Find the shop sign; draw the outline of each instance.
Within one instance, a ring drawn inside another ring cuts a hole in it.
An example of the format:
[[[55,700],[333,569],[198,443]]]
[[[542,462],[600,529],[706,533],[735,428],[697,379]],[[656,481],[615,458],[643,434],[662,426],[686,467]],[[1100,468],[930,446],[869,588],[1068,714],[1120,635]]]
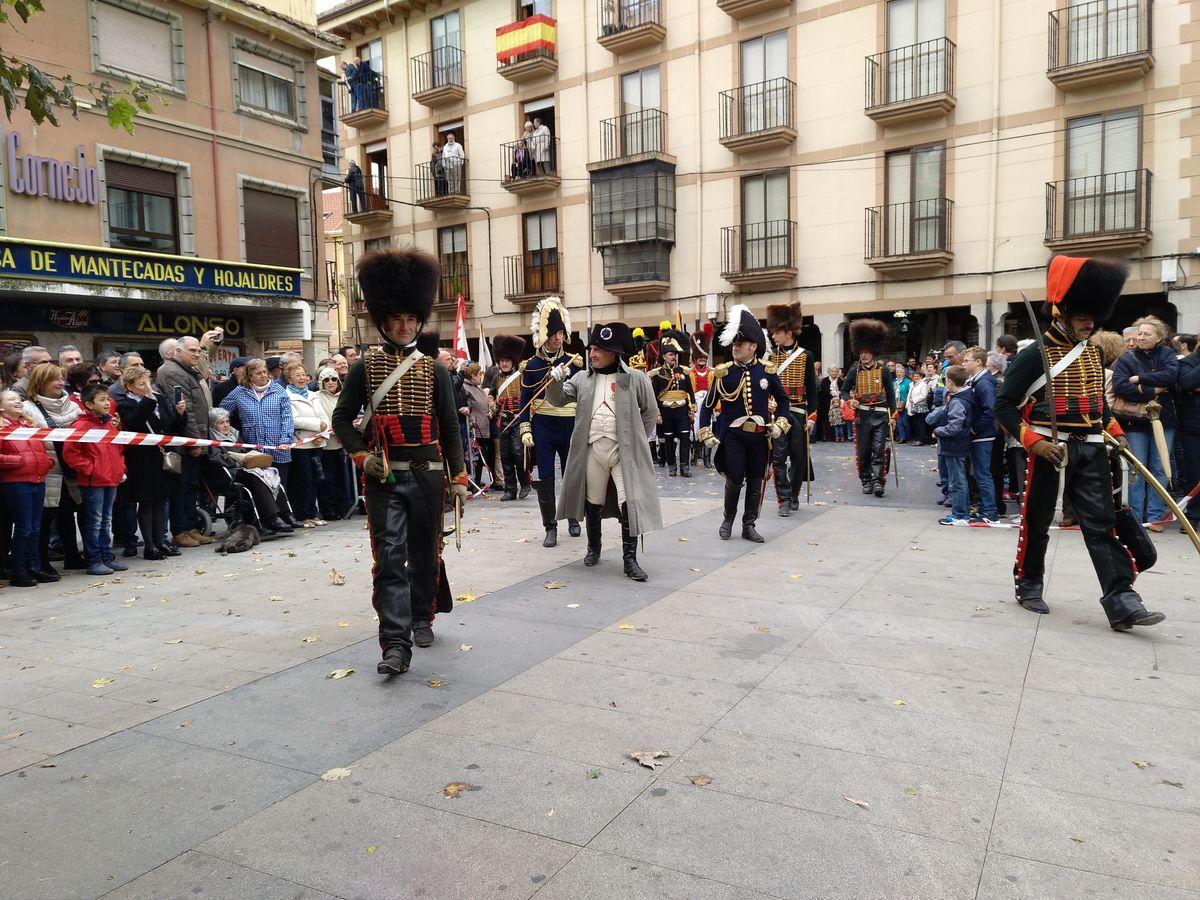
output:
[[[96,167],[87,163],[84,145],[78,145],[75,161],[62,161],[40,156],[18,153],[22,140],[19,132],[10,130],[5,137],[5,161],[8,185],[11,191],[33,197],[46,196],[50,199],[96,206],[99,198],[99,185]]]
[[[35,331],[78,331],[98,334],[135,335],[158,338],[185,335],[199,336],[218,327],[222,328],[227,339],[237,339],[245,336],[245,323],[243,318],[219,313],[143,311],[135,310],[107,310],[77,307],[34,308],[21,306],[10,307],[5,314],[5,324]]]
[[[0,237],[0,277],[9,277],[103,284],[113,284],[163,289],[227,293],[258,296],[281,296],[296,297],[300,295],[302,270],[205,260],[190,257],[55,244]]]

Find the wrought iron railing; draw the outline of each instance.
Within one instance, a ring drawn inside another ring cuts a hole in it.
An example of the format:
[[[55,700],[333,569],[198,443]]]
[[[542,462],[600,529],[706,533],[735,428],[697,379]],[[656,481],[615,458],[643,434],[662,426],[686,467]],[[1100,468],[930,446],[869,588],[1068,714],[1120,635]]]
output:
[[[497,72],[502,74],[511,67],[536,59],[556,60],[555,50],[543,47],[537,47],[502,58],[497,57]]]
[[[867,260],[939,252],[949,252],[953,203],[944,197],[867,208],[865,215],[865,256]]]
[[[788,220],[746,223],[739,226],[722,227],[722,275],[746,274],[769,269],[791,268],[795,266],[794,241],[796,223]]]
[[[439,288],[439,302],[443,304],[455,303],[460,293],[466,301],[470,303],[470,265],[444,258],[442,258],[442,271]]]
[[[533,135],[529,137],[500,145],[500,158],[501,178],[503,185],[531,178],[558,175],[557,156],[558,141],[554,137]]]
[[[1048,71],[1052,73],[1073,67],[1149,52],[1152,45],[1152,0],[1094,0],[1089,2],[1062,8],[1049,13]]]
[[[796,84],[783,76],[762,82],[720,92],[720,138],[724,139],[793,125],[793,102]]]
[[[386,110],[385,97],[385,77],[377,73],[372,73],[365,78],[357,77],[350,81],[338,81],[339,114],[341,118],[371,109]]]
[[[662,111],[654,108],[645,108],[601,121],[601,161],[614,160],[650,152],[664,152],[666,117]]]
[[[380,185],[374,185],[367,183],[362,187],[354,188],[343,186],[343,203],[344,215],[349,216],[369,212],[385,211],[390,209],[387,197]]]
[[[421,204],[445,196],[466,196],[469,192],[467,176],[468,170],[467,160],[451,158],[436,162],[421,163],[416,166],[416,183],[417,203]]]
[[[1053,241],[1074,238],[1100,237],[1112,234],[1150,231],[1152,173],[1146,168],[1104,175],[1085,176],[1046,184],[1046,241]]]
[[[532,251],[504,258],[504,296],[510,298],[542,294],[553,294],[562,292],[560,277],[561,261],[556,247],[544,250]]]
[[[609,0],[599,4],[599,22],[600,36],[604,37],[635,27],[648,24],[661,24],[661,0]]]
[[[457,46],[447,45],[411,58],[411,83],[414,96],[442,87],[455,86],[465,87],[462,60],[462,52]]]
[[[866,107],[868,111],[893,104],[915,101],[943,93],[953,95],[955,45],[948,38],[939,38],[873,55],[866,58]]]

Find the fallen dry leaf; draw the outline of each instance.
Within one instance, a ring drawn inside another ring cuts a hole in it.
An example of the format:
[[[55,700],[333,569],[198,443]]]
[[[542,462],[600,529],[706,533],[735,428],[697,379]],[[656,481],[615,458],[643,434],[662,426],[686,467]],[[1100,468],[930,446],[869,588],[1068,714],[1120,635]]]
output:
[[[1083,843],[1083,839],[1079,837],[1075,836],[1074,836],[1070,839],[1074,842],[1078,844],[1082,844]]]
[[[475,789],[473,784],[462,782],[451,782],[443,787],[443,794],[445,798],[453,799],[458,797],[463,791],[469,791]]]
[[[598,779],[602,774],[600,769],[595,768],[587,770],[586,777],[589,779]]]
[[[767,633],[771,630],[766,626],[759,626],[756,628],[756,632],[761,633]]]
[[[1182,782],[1166,780],[1164,779],[1159,783],[1177,788],[1183,788],[1183,784]]]
[[[546,590],[557,590],[566,587],[566,582],[558,581],[548,581],[543,584]]]
[[[794,573],[789,576],[792,580],[799,580],[804,576],[800,573]]]
[[[432,688],[437,688],[443,686],[444,682],[436,679],[432,679],[427,681],[427,685]]]
[[[633,630],[635,626],[631,623],[623,623],[619,625],[619,630]]]
[[[690,538],[680,536],[677,540],[680,542],[690,542]]]
[[[455,598],[456,602],[463,603],[471,603],[476,600],[476,596],[469,593],[464,593],[459,595]]]
[[[27,732],[21,731],[14,731],[2,736],[0,736],[0,740],[11,740],[21,736]]]
[[[122,671],[129,670],[135,668],[135,664],[124,664],[117,667],[117,671]]]
[[[566,608],[571,609],[575,609],[579,608],[581,604],[577,603],[566,604]]]
[[[706,775],[689,775],[688,778],[691,783],[696,786],[705,786],[711,783],[711,778]]]
[[[1143,760],[1135,760],[1131,762],[1135,766],[1140,769],[1144,769],[1153,766],[1153,763]]]
[[[168,644],[180,644],[184,641],[181,639],[171,639],[165,642]]]
[[[894,699],[890,701],[894,706],[900,707],[908,705],[906,700],[901,699]]]
[[[41,763],[38,768],[53,768],[57,767],[57,764],[51,763]]]
[[[918,792],[916,788],[912,787],[908,787],[905,789],[905,793],[910,796],[917,796]]]
[[[925,552],[924,548],[914,545],[910,547],[910,550],[918,552]]]
[[[281,595],[271,595],[267,597],[269,602],[282,602],[285,598]]]
[[[319,635],[315,634],[311,634],[306,636],[302,639],[302,643],[309,644],[319,641]]]
[[[863,809],[870,809],[870,804],[866,801],[853,798],[849,796],[843,796],[842,799],[855,805]]]
[[[690,570],[691,572],[698,573],[702,571],[703,570],[697,567],[691,567]]]
[[[664,750],[658,750],[656,751],[628,751],[630,758],[636,761],[641,765],[652,770],[665,765],[657,761],[658,759],[669,757],[670,753]]]
[[[348,777],[352,771],[350,768],[332,768],[321,775],[321,781],[326,782],[334,782]]]
[[[551,808],[546,814],[547,819],[548,818],[553,817],[555,814],[555,809]]]
[[[347,621],[342,621],[337,623],[337,627],[351,627],[351,622]]]
[[[343,669],[337,669],[329,673],[325,677],[328,679],[339,679],[347,677],[356,671],[352,668],[345,668]]]
[[[330,569],[329,576],[330,584],[336,586],[344,585],[346,581],[345,575],[339,572],[335,569]]]
[[[297,551],[294,549],[289,549],[284,551],[285,556],[289,558],[295,558],[297,555]]]
[[[467,652],[471,650],[473,645],[465,643],[460,644],[459,650],[462,652]]]
[[[106,677],[99,677],[93,681],[92,686],[94,688],[99,688],[114,683],[115,679]]]
[[[378,848],[378,845],[372,845],[367,848],[367,852],[370,854],[375,854]]]
[[[179,728],[186,728],[194,721],[190,719],[180,720]]]
[[[193,573],[197,575],[202,575],[206,573],[206,569],[202,568],[196,568]]]

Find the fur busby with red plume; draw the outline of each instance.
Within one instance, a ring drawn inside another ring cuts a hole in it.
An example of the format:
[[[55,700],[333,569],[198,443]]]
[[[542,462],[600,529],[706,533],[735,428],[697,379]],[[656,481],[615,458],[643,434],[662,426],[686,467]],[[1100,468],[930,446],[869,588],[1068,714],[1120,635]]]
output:
[[[772,334],[778,331],[788,331],[795,335],[799,334],[803,327],[801,305],[798,301],[790,304],[771,304],[766,307],[767,332]]]
[[[377,326],[382,329],[382,324],[389,315],[414,314],[422,325],[428,321],[436,298],[441,270],[436,257],[426,251],[414,247],[381,249],[364,255],[357,263],[357,277],[368,313]]]
[[[865,351],[877,356],[883,352],[888,336],[888,328],[886,324],[878,319],[868,318],[853,320],[849,325],[849,334],[851,349],[855,355]]]
[[[492,340],[492,352],[496,360],[509,359],[515,366],[523,359],[526,342],[524,338],[516,335],[495,335]]]
[[[1099,324],[1111,317],[1128,276],[1128,265],[1122,261],[1113,259],[1070,257],[1060,255],[1054,257],[1049,264],[1047,279],[1047,300],[1056,316],[1092,315]]]

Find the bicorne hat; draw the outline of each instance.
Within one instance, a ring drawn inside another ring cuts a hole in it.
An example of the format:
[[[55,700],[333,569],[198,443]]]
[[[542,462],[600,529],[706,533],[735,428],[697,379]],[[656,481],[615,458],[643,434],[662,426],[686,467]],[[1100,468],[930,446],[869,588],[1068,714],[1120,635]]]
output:
[[[874,356],[880,355],[883,351],[889,334],[887,324],[877,319],[867,318],[853,320],[849,325],[849,334],[851,350],[856,355],[864,351],[869,352]]]
[[[634,343],[631,331],[625,323],[615,322],[597,324],[593,325],[588,342],[588,348],[595,347],[617,353],[626,358],[634,352]]]
[[[659,339],[660,352],[674,352],[682,356],[687,354],[689,343],[686,335],[679,331],[674,329],[667,329],[660,332]]]
[[[547,296],[538,302],[532,314],[531,329],[534,348],[541,348],[549,337],[559,331],[563,331],[569,336],[571,331],[569,315],[559,296]]]
[[[736,341],[750,341],[757,345],[757,356],[761,357],[770,351],[770,342],[758,320],[745,304],[739,304],[730,309],[729,318],[719,337],[719,341],[722,346],[731,347]]]
[[[431,253],[414,247],[398,248],[393,247],[374,251],[363,256],[357,263],[357,276],[368,314],[379,329],[388,316],[400,314],[414,314],[422,325],[427,322],[435,302],[440,276],[440,264]]]

